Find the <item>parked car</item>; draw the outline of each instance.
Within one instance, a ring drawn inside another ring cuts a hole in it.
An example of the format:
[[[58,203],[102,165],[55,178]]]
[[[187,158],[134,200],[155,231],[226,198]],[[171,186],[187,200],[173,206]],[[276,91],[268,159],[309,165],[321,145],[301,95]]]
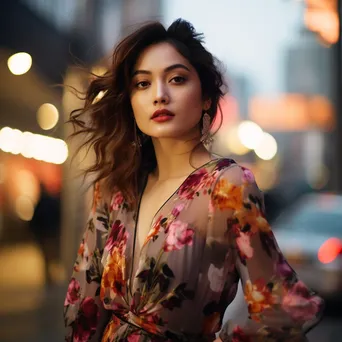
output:
[[[295,270],[300,278],[312,288],[316,290],[327,299],[342,299],[342,196],[333,194],[323,193],[317,193],[315,194],[307,194],[293,204],[289,209],[284,211],[273,224],[274,233],[281,249],[290,264]]]

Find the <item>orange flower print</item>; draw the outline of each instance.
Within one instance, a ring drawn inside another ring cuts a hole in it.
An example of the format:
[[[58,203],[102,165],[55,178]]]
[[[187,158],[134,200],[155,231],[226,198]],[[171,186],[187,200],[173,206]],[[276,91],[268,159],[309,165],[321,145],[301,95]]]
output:
[[[258,280],[254,283],[247,279],[245,287],[245,298],[248,305],[249,312],[253,319],[257,320],[258,314],[262,313],[266,309],[270,308],[274,302],[273,298],[272,293],[263,280]]]
[[[242,189],[238,186],[228,182],[224,179],[220,179],[217,183],[214,189],[212,199],[212,203],[214,207],[220,210],[228,210],[230,209],[234,210],[238,210],[242,208]]]
[[[215,333],[220,330],[220,325],[221,317],[219,312],[215,312],[210,315],[206,317],[205,318],[202,325],[202,334],[205,335],[209,335]]]
[[[77,254],[81,256],[82,257],[83,257],[85,250],[85,245],[83,239],[79,247]]]
[[[84,270],[87,269],[88,263],[89,265],[91,255],[89,251],[89,248],[86,242],[87,236],[84,237],[86,238],[83,238],[78,250],[78,257],[76,262],[74,266],[74,271],[79,272],[80,270]]]
[[[249,228],[250,233],[256,233],[260,231],[265,232],[270,232],[271,229],[269,224],[261,212],[254,203],[249,202],[245,202],[244,207],[234,213],[234,215],[238,220],[242,229]]]
[[[128,313],[129,319],[129,321],[136,325],[153,334],[157,334],[161,330],[158,328],[158,324],[162,323],[161,319],[159,315],[155,313],[145,315],[145,316],[142,315],[138,316],[133,313],[131,311]]]
[[[101,283],[101,298],[103,301],[105,294],[105,290],[108,289],[115,294],[124,296],[125,284],[126,286],[125,271],[126,263],[125,256],[121,254],[118,248],[114,247],[111,254],[108,257],[106,266],[105,266]]]
[[[112,318],[109,323],[108,323],[104,332],[103,335],[101,342],[112,342],[113,340],[114,334],[118,327],[120,327],[120,320],[114,315],[112,315]]]
[[[101,199],[102,198],[100,190],[100,185],[98,181],[96,184],[95,182],[93,198],[92,213],[94,214],[96,211],[97,206]]]
[[[155,222],[152,227],[150,231],[147,236],[143,245],[143,247],[152,239],[157,236],[160,230],[161,226],[160,224],[163,217],[162,214]]]

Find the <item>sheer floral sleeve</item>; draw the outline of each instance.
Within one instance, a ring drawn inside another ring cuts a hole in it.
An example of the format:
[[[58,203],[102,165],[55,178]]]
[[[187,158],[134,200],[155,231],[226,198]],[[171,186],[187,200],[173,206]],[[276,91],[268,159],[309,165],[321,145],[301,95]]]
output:
[[[109,206],[105,202],[100,191],[100,187],[97,183],[94,188],[93,203],[92,209],[90,213],[77,255],[76,261],[74,265],[72,277],[68,287],[64,305],[64,318],[67,331],[66,341],[98,341],[107,322],[108,318],[108,311],[104,309],[99,297],[101,280],[103,269],[101,261],[104,246],[108,235],[109,223]]]
[[[212,195],[212,205],[221,227],[215,227],[221,230],[221,238],[233,252],[235,267],[241,278],[244,294],[248,307],[249,316],[244,324],[238,325],[231,321],[226,322],[219,335],[222,341],[305,341],[305,332],[318,322],[321,316],[323,308],[323,300],[300,280],[287,262],[279,249],[271,228],[264,215],[263,197],[256,184],[252,172],[239,166],[232,166],[223,172],[216,185]]]

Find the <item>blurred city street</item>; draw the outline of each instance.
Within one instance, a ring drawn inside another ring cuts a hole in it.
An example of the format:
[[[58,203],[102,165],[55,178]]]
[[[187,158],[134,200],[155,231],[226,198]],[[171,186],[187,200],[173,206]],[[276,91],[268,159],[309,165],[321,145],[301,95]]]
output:
[[[220,99],[222,125],[213,119],[210,134],[214,132],[210,151],[213,155],[231,158],[251,170],[261,191],[265,194],[266,217],[271,224],[282,253],[304,282],[330,302],[321,324],[308,333],[309,342],[342,342],[342,308],[331,304],[342,298],[342,55],[341,22],[342,0],[217,0],[210,3],[204,0],[3,0],[0,13],[0,178],[0,342],[58,342],[64,340],[63,306],[69,278],[92,202],[90,187],[93,178],[82,179],[82,171],[93,163],[93,155],[82,148],[76,155],[78,139],[69,139],[73,127],[66,124],[71,112],[84,106],[84,101],[75,95],[72,89],[84,92],[92,81],[110,73],[113,48],[120,39],[146,21],[157,20],[166,26],[179,17],[191,22],[198,31],[204,34],[205,47],[222,62],[224,79],[230,91]],[[94,94],[94,103],[104,96],[107,89]],[[233,303],[230,310],[241,310]]]

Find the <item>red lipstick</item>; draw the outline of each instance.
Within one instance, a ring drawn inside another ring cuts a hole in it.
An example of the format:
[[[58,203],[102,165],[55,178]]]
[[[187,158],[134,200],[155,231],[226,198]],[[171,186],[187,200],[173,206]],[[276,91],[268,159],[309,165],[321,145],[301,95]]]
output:
[[[157,122],[163,122],[171,120],[175,115],[170,111],[165,109],[159,109],[161,110],[156,110],[153,114],[151,118],[153,120]]]

